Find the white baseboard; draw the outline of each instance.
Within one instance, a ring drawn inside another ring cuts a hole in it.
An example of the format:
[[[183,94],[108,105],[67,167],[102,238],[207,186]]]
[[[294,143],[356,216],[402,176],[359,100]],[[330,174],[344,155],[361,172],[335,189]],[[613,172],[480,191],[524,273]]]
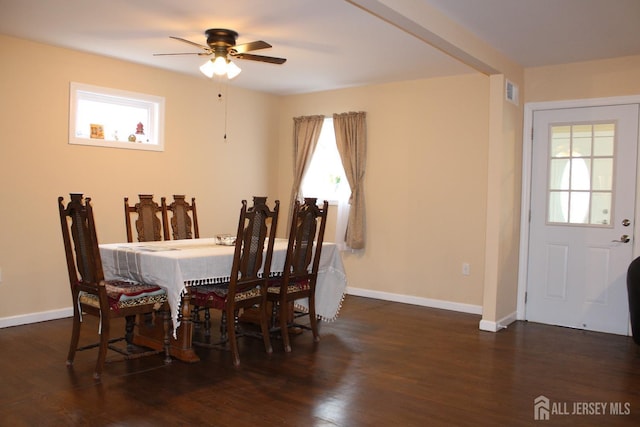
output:
[[[510,324],[517,320],[517,311],[510,314],[497,321],[481,320],[479,325],[479,329],[485,331],[494,332],[498,332],[499,330],[507,328],[509,324]]]
[[[346,291],[349,295],[361,296],[370,298],[409,304],[434,308],[443,309],[465,313],[482,315],[482,307],[477,305],[467,304],[441,300],[385,292],[358,288],[348,287]]]
[[[67,308],[35,313],[31,313],[22,315],[0,318],[0,328],[4,328],[52,320],[63,318],[72,317],[73,315],[73,310],[72,306]]]
[[[392,293],[358,288],[348,287],[346,291],[349,295],[361,296],[370,298],[422,306],[472,314],[482,315],[482,307],[478,305],[467,304],[441,300]],[[69,306],[68,308],[8,317],[0,318],[0,329],[8,327],[28,324],[69,317],[73,316],[73,309]],[[509,324],[516,320],[516,312],[502,319],[498,322],[494,322],[483,320],[480,321],[480,329],[482,330],[495,332],[506,327]]]

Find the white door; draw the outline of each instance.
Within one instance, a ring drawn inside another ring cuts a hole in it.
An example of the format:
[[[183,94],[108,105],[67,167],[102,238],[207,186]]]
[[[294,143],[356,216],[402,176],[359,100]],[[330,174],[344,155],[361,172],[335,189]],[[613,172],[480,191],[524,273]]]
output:
[[[633,227],[636,187],[636,167],[638,136],[638,104],[592,107],[535,111],[533,118],[532,171],[529,252],[525,318],[530,321],[610,333],[627,335],[629,317],[626,284],[626,270],[632,259]]]

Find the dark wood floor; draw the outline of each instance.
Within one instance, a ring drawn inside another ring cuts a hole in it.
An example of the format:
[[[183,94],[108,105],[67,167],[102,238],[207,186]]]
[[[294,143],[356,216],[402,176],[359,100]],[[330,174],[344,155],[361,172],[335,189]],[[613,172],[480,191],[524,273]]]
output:
[[[203,425],[226,426],[399,426],[450,425],[473,426],[562,425],[640,425],[640,348],[628,337],[586,332],[519,321],[497,334],[478,331],[478,316],[357,297],[348,296],[337,321],[321,323],[321,342],[314,346],[309,332],[293,337],[293,352],[285,355],[278,340],[271,358],[264,354],[260,340],[241,339],[241,367],[233,368],[228,352],[198,349],[202,361],[193,365],[177,361],[165,367],[160,356],[107,364],[101,383],[93,383],[92,374],[96,352],[79,352],[73,370],[64,365],[72,321],[65,319],[0,330],[0,426],[182,426]],[[606,415],[564,415],[552,413],[549,421],[534,421],[533,399],[541,395],[549,397],[553,409],[571,412],[575,402],[587,403],[587,410],[595,403],[607,402]],[[612,401],[631,412],[626,415],[609,415]]]

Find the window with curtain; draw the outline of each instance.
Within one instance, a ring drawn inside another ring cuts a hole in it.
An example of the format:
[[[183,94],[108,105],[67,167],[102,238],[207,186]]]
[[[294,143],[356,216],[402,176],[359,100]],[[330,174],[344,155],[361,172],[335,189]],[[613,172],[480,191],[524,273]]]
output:
[[[349,186],[336,144],[334,129],[333,124],[333,119],[329,117],[324,119],[318,142],[316,147],[312,155],[311,161],[305,173],[301,184],[302,194],[306,197],[316,197],[320,200],[327,200],[332,204],[337,204],[341,199],[348,198],[350,193]]]
[[[305,172],[301,185],[301,190],[304,197],[316,197],[319,201],[326,200],[336,209],[336,232],[334,240],[341,250],[346,249],[345,240],[345,233],[348,219],[349,207],[348,202],[351,192],[337,147],[333,123],[333,118],[329,117],[324,119],[318,141],[309,165]]]
[[[336,235],[335,241],[341,249],[349,248],[353,250],[365,248],[365,219],[364,180],[366,157],[366,112],[349,112],[335,115],[330,119],[321,115],[294,117],[294,179],[291,192],[291,201],[304,196],[330,200],[337,199]],[[322,146],[328,145],[336,147],[337,154],[328,154],[328,150],[318,149],[321,133],[324,133]],[[319,164],[311,169],[311,162]],[[348,191],[341,189],[347,185]],[[331,140],[333,144],[324,142]],[[333,132],[329,131],[333,126]]]

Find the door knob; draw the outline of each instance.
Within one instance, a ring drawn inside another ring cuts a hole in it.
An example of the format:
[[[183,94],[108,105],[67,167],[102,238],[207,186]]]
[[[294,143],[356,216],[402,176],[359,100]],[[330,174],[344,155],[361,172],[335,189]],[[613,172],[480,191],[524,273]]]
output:
[[[620,240],[612,240],[612,242],[627,243],[630,241],[630,237],[628,235],[624,234],[620,237]]]
[[[623,226],[628,227],[630,224],[630,220],[628,219],[624,219],[622,222],[622,224]]]

